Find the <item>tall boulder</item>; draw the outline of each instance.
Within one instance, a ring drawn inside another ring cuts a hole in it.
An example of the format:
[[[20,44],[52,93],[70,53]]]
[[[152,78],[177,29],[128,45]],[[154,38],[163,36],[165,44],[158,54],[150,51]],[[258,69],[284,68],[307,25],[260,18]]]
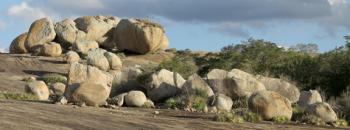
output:
[[[62,50],[60,44],[53,42],[48,42],[50,43],[46,43],[41,46],[40,55],[45,56],[53,57],[57,57],[61,55],[62,54]]]
[[[210,87],[199,75],[195,74],[194,74],[188,78],[188,79],[184,84],[182,88],[182,93],[187,94],[193,94],[197,92],[195,91],[202,91],[206,93],[208,97],[213,96],[214,94],[214,93]]]
[[[294,85],[284,80],[275,78],[271,78],[262,76],[257,76],[257,78],[260,82],[264,84],[264,85],[267,90],[274,91],[289,99],[292,103],[296,103],[299,99],[300,93],[299,88]]]
[[[291,103],[288,99],[281,95],[276,92],[272,91],[260,91],[256,93],[255,93],[249,98],[248,103],[249,109],[253,112],[261,115],[264,119],[269,120],[275,117],[285,117],[289,119],[291,119],[292,115],[292,108]]]
[[[265,86],[260,82],[252,75],[243,71],[236,69],[231,70],[233,71],[228,72],[224,70],[217,69],[213,69],[212,71],[207,74],[208,82],[209,84],[215,92],[224,94],[232,98],[233,99],[245,97],[249,97],[252,93],[260,91],[265,90]]]
[[[71,96],[72,94],[79,86],[81,84],[88,81],[92,81],[97,84],[100,84],[104,86],[108,86],[110,90],[112,83],[112,81],[113,79],[111,75],[102,71],[95,67],[81,64],[77,62],[75,62],[71,64],[68,74],[68,85],[65,91],[65,98],[66,96],[68,100],[71,100]]]
[[[300,95],[299,102],[298,100],[298,105],[302,108],[306,108],[306,107],[315,103],[322,102],[322,98],[320,94],[317,90],[311,90],[307,91],[302,91]]]
[[[115,47],[115,43],[113,41],[112,36],[114,29],[118,24],[120,20],[119,18],[110,16],[83,16],[85,17],[81,17],[74,20],[78,29],[86,33],[84,40],[94,41],[98,42],[99,45],[104,46],[111,49],[114,47]]]
[[[46,84],[44,83],[46,82],[40,81],[34,81],[29,83],[25,86],[25,90],[27,93],[31,93],[37,96],[39,100],[48,100],[50,93],[48,88]]]
[[[101,49],[97,48],[99,49],[93,49],[89,51],[87,57],[86,56],[87,62],[88,64],[96,67],[104,71],[105,71],[109,70],[110,66],[109,67],[109,63],[108,59],[103,55],[108,51]]]
[[[121,50],[125,50],[130,51],[137,53],[143,54],[151,52],[154,52],[158,50],[164,50],[168,45],[169,44],[167,38],[166,39],[164,28],[160,25],[156,23],[154,23],[148,20],[134,19],[125,19],[121,20],[114,33],[114,38],[116,39],[117,43],[117,48]]]
[[[145,87],[147,91],[147,94],[150,99],[155,102],[159,102],[166,99],[174,96],[180,92],[183,85],[186,82],[184,78],[180,75],[176,73],[163,69],[151,75],[148,83],[146,83]]]
[[[321,119],[326,122],[333,122],[337,120],[337,115],[328,103],[320,102],[319,102],[308,106],[305,111],[305,113],[310,114],[308,115],[313,115],[320,118]]]
[[[74,103],[80,104],[84,103],[89,106],[96,106],[103,105],[105,104],[110,92],[110,89],[106,86],[101,84],[95,83],[92,81],[89,82],[85,82],[79,85],[79,87],[74,91],[72,95],[72,99]]]
[[[32,52],[37,47],[46,43],[50,42],[54,40],[56,35],[54,28],[54,26],[52,20],[48,18],[44,18],[42,19],[41,19],[34,21],[30,27],[26,41],[25,45],[28,50]]]
[[[24,33],[20,35],[13,40],[10,46],[10,49],[9,50],[11,54],[23,54],[28,52],[28,51],[25,46],[26,39],[28,34],[26,33]]]

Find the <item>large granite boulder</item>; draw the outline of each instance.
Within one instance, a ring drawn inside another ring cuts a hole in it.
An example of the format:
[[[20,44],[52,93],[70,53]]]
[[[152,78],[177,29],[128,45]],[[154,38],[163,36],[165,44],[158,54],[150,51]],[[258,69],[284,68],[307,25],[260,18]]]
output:
[[[163,69],[158,72],[155,73],[150,76],[149,82],[146,83],[145,87],[147,91],[147,95],[151,100],[155,102],[159,102],[166,99],[174,96],[181,92],[181,89],[184,83],[186,82],[184,78],[180,75],[176,73]]]
[[[197,90],[198,91],[202,91],[206,93],[208,97],[213,96],[214,94],[214,93],[210,87],[199,75],[195,74],[194,74],[188,78],[188,79],[184,84],[182,88],[182,93],[185,94],[195,94]]]
[[[56,35],[54,28],[54,26],[52,20],[48,18],[45,18],[41,19],[34,21],[30,27],[26,41],[25,45],[27,49],[31,52],[33,51],[38,47],[44,44],[52,41],[55,39]]]
[[[167,39],[165,35],[165,32],[162,26],[156,23],[154,23],[148,20],[134,19],[122,19],[114,32],[114,36],[117,42],[117,48],[121,50],[125,50],[137,53],[143,54],[151,52],[154,52],[158,50],[164,50],[168,45],[169,44]]]
[[[20,35],[13,40],[10,46],[10,49],[9,50],[11,54],[23,54],[28,52],[28,51],[25,46],[25,44],[27,37],[28,34],[26,33],[24,33]]]
[[[72,97],[73,102],[77,104],[81,104],[85,103],[88,106],[95,106],[104,105],[106,102],[107,98],[108,98],[110,93],[110,89],[106,86],[101,84],[95,83],[92,81],[88,81],[90,82],[85,82],[79,85],[79,87],[73,92]]]
[[[322,98],[320,94],[317,90],[310,90],[308,91],[302,91],[300,95],[300,97],[298,103],[299,107],[304,108],[308,107],[310,105],[315,104],[313,103],[323,102]]]
[[[286,117],[287,119],[291,119],[293,110],[292,109],[291,102],[285,97],[281,95],[276,92],[272,91],[260,91],[256,93],[255,93],[249,98],[248,103],[249,109],[253,112],[261,115],[264,119],[269,120],[270,120],[275,117]]]
[[[284,80],[275,78],[271,78],[262,76],[257,76],[257,78],[260,82],[264,84],[264,85],[267,90],[274,91],[289,99],[292,103],[296,103],[299,100],[300,92],[297,86],[294,85]]]
[[[313,115],[320,118],[321,119],[326,122],[333,122],[337,121],[338,117],[337,119],[337,114],[335,112],[328,103],[320,102],[319,102],[308,106],[305,111],[305,113],[309,115]]]

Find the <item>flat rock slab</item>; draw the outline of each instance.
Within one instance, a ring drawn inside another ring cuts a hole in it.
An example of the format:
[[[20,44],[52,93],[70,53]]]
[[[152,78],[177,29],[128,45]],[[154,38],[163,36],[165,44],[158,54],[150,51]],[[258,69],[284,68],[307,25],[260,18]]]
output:
[[[0,123],[1,129],[31,129],[35,130],[42,129],[58,129],[62,130],[83,129],[126,129],[130,130],[137,129],[151,130],[156,129],[214,129],[229,130],[233,129],[235,130],[268,129],[300,130],[304,129],[323,130],[336,129],[332,127],[318,127],[306,125],[301,125],[303,126],[293,124],[283,125],[275,125],[266,122],[254,124],[250,123],[237,124],[229,123],[223,123],[211,121],[212,114],[192,113],[172,110],[154,109],[130,108],[109,109],[105,108],[85,107],[74,108],[72,105],[58,105],[39,102],[17,101],[0,100],[0,118],[1,122]],[[153,115],[154,111],[160,111],[158,115]]]

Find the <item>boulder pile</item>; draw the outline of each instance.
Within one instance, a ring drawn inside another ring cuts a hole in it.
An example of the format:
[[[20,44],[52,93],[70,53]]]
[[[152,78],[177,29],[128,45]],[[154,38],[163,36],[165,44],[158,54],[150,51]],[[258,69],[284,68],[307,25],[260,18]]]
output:
[[[36,55],[49,56],[55,57],[60,56],[62,52],[75,51],[85,56],[90,49],[100,48],[100,47],[110,51],[114,50],[135,52],[134,53],[144,54],[161,50],[165,50],[169,44],[168,39],[165,34],[165,30],[161,25],[145,19],[122,19],[112,16],[85,16],[74,19],[67,19],[55,23],[49,18],[44,18],[34,21],[27,32],[23,33],[13,40],[10,47],[10,53],[18,54],[31,53]]]

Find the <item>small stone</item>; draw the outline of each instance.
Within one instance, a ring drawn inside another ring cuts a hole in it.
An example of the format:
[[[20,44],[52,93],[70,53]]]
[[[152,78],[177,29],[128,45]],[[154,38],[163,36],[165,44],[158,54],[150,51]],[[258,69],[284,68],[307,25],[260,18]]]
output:
[[[161,113],[158,111],[154,111],[153,114],[158,115]]]

